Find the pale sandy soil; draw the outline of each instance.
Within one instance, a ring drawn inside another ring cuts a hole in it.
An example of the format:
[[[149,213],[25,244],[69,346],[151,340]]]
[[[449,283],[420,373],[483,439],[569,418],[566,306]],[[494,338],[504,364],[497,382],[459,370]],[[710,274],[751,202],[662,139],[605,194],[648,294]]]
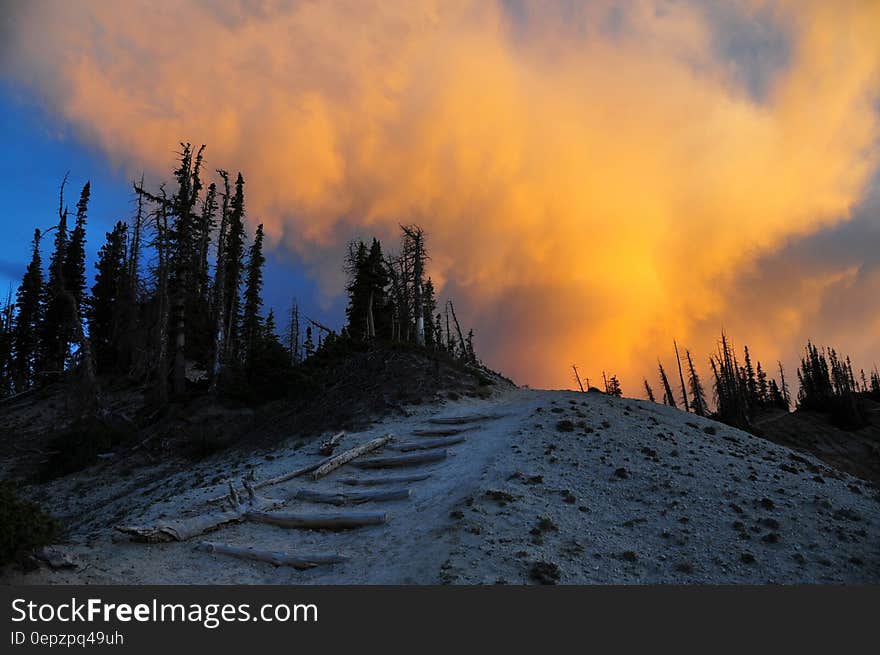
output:
[[[155,544],[130,543],[115,536],[112,526],[119,523],[146,524],[204,510],[204,500],[222,491],[224,479],[239,477],[252,467],[257,480],[275,476],[317,459],[317,444],[288,444],[249,455],[221,455],[187,467],[171,464],[138,470],[127,477],[96,478],[94,470],[63,478],[44,490],[71,528],[65,548],[79,563],[77,570],[4,571],[1,581],[15,584],[57,583],[436,584],[518,584],[557,580],[560,584],[701,583],[880,583],[880,503],[877,490],[860,480],[833,471],[819,461],[711,421],[656,404],[595,394],[517,389],[486,400],[469,399],[415,409],[410,417],[387,419],[365,432],[346,435],[342,449],[391,432],[403,441],[420,440],[411,431],[429,427],[429,417],[489,414],[500,417],[477,423],[465,442],[451,446],[446,460],[392,473],[430,472],[430,478],[409,484],[410,500],[359,505],[358,510],[385,509],[392,515],[388,524],[343,532],[293,530],[251,523],[226,526],[204,537],[212,541],[271,550],[338,552],[350,558],[345,562],[303,571],[194,551],[194,542]],[[302,477],[262,491],[264,496],[280,497],[301,488],[352,491],[338,482],[344,477],[386,475],[346,466],[316,483]],[[284,510],[335,510],[292,500]],[[573,431],[560,430],[559,421],[572,421]]]

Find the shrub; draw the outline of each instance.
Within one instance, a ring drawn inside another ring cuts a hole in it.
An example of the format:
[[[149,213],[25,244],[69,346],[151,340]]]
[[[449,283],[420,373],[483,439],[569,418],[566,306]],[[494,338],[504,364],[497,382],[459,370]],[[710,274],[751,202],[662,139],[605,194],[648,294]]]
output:
[[[60,531],[58,523],[51,517],[46,514],[35,504],[20,498],[16,492],[15,484],[10,481],[0,481],[0,565],[8,563],[21,553],[50,543],[56,539]]]

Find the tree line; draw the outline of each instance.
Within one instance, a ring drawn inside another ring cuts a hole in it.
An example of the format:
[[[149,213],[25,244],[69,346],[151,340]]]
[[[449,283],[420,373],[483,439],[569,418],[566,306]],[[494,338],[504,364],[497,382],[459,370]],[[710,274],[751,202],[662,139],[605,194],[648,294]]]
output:
[[[216,392],[231,380],[255,380],[270,372],[293,369],[339,339],[405,341],[447,353],[467,363],[477,363],[471,330],[464,335],[451,300],[438,312],[434,286],[425,269],[428,259],[424,231],[416,225],[402,225],[399,253],[386,256],[378,239],[350,243],[345,263],[348,280],[347,324],[339,333],[302,314],[294,301],[284,339],[279,338],[274,311],[263,312],[264,225],[260,224],[249,235],[243,175],[216,169],[216,181],[205,184],[204,147],[181,142],[172,182],[149,190],[142,179],[132,184],[137,206],[130,220],[117,222],[99,250],[92,287],[86,282],[86,232],[91,184],[83,185],[72,218],[65,203],[66,178],[61,182],[57,218],[46,230],[35,230],[28,264],[14,298],[11,293],[0,307],[0,396],[18,395],[58,380],[75,377],[87,409],[95,409],[100,402],[100,380],[109,376],[145,385],[158,405],[200,388]],[[44,265],[43,250],[50,236],[52,243],[48,261]]]
[[[768,410],[790,411],[794,405],[797,409],[830,413],[838,422],[852,426],[863,425],[867,418],[858,401],[860,394],[880,401],[880,374],[875,367],[869,376],[862,368],[856,376],[850,357],[842,357],[832,348],[820,349],[809,341],[796,373],[799,387],[796,397],[792,396],[782,361],[775,362],[779,378],[769,375],[761,361],[754,362],[748,346],[743,346],[741,360],[730,338],[722,332],[715,351],[708,360],[712,376],[712,396],[714,411],[710,409],[705,389],[689,350],[680,355],[677,343],[673,342],[678,374],[679,392],[675,393],[662,363],[658,360],[658,369],[662,395],[659,402],[675,407],[680,406],[686,411],[702,416],[710,416],[722,422],[753,431],[756,417]],[[646,378],[643,383],[647,398],[653,402],[658,402],[650,382]]]

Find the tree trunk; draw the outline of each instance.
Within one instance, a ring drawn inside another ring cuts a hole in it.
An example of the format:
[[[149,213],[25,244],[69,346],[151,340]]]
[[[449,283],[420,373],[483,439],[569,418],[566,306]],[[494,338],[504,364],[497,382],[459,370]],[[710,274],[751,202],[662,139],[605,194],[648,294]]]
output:
[[[373,525],[380,525],[388,522],[388,514],[384,512],[352,512],[330,513],[314,513],[310,514],[296,513],[251,511],[247,513],[247,519],[255,522],[264,523],[286,528],[339,530],[356,528]]]
[[[449,453],[444,449],[440,449],[394,456],[379,457],[357,461],[352,464],[359,468],[386,468],[411,466],[444,460]]]
[[[196,546],[196,550],[209,553],[214,553],[226,555],[240,559],[265,562],[278,566],[289,566],[299,570],[304,570],[320,565],[337,563],[347,561],[347,557],[334,553],[293,553],[285,551],[278,551],[274,552],[245,547],[209,542],[201,542]]]
[[[369,491],[341,492],[324,492],[307,489],[301,489],[293,496],[298,500],[308,502],[338,505],[360,504],[366,502],[404,500],[409,499],[411,493],[409,489],[400,488],[398,489],[385,489]]]
[[[427,450],[454,445],[465,441],[467,436],[461,435],[436,438],[429,438],[418,441],[400,443],[392,446],[389,448],[402,452],[406,452],[422,450]]]
[[[351,449],[331,458],[314,470],[312,474],[313,479],[317,480],[356,458],[362,455],[382,447],[392,440],[393,436],[389,434],[383,437],[372,440],[366,443]]]

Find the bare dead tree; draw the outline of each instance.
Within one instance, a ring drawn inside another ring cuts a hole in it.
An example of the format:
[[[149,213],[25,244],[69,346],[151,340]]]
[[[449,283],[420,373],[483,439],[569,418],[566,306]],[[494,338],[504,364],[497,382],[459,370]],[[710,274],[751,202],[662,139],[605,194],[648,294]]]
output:
[[[423,285],[424,267],[426,256],[423,231],[418,225],[400,226],[404,234],[404,241],[405,245],[404,252],[409,254],[412,262],[412,295],[415,326],[415,342],[422,347],[425,343],[425,328],[423,295]]]
[[[572,363],[572,367],[575,379],[578,385],[581,392],[585,391],[576,365]]]
[[[690,410],[686,388],[683,374],[681,360],[677,346],[677,343],[674,339],[674,346],[680,379],[682,398],[685,411],[690,413]]]
[[[218,240],[213,287],[212,309],[215,323],[213,331],[212,347],[211,392],[216,391],[220,376],[222,364],[222,352],[224,344],[224,323],[226,303],[224,282],[226,274],[226,240],[229,222],[229,210],[230,186],[227,171],[218,168],[217,172],[223,182],[223,191],[221,197],[221,220],[218,235]]]

